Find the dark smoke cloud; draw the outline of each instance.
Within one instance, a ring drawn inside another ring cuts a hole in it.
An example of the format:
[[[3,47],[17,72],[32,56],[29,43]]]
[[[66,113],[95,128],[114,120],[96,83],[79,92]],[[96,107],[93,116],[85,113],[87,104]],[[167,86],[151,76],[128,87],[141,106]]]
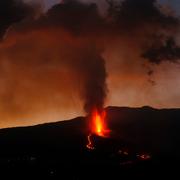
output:
[[[32,6],[29,4],[24,3],[22,0],[1,0],[0,3],[0,38],[2,39],[4,35],[5,34],[7,29],[13,24],[18,22],[21,21],[26,18],[31,17],[35,14],[37,6]]]
[[[111,16],[119,26],[120,29],[126,31],[132,35],[136,35],[140,33],[140,37],[138,41],[140,44],[142,50],[142,57],[148,60],[152,63],[158,64],[163,61],[167,60],[171,62],[177,62],[180,58],[180,52],[179,54],[180,47],[176,46],[175,39],[178,32],[180,23],[178,18],[172,14],[162,11],[163,8],[159,5],[158,5],[156,0],[125,0],[119,3],[112,1],[108,1],[110,5],[109,11]]]
[[[28,24],[26,23],[23,29],[29,31],[32,27],[33,29],[53,27],[58,28],[63,28],[67,31],[72,33],[76,36],[86,36],[97,39],[95,41],[101,38],[104,38],[104,42],[108,41],[108,38],[112,39],[116,39],[118,37],[123,38],[127,38],[123,41],[131,41],[128,39],[135,38],[132,36],[136,36],[136,44],[142,50],[141,54],[143,58],[145,58],[151,62],[155,63],[156,59],[159,62],[164,60],[179,59],[178,48],[175,42],[175,38],[178,32],[179,28],[179,19],[175,16],[162,11],[162,7],[158,5],[156,0],[123,0],[125,1],[119,0],[120,1],[106,0],[109,5],[108,14],[107,18],[100,16],[96,3],[90,3],[86,4],[76,0],[66,0],[62,3],[58,4],[51,8],[45,15],[41,17],[36,21],[34,21]],[[168,56],[170,58],[163,58]],[[98,39],[97,36],[101,36]],[[131,36],[130,38],[127,36]]]
[[[102,16],[100,16],[97,5],[95,3],[85,4],[75,0],[66,0],[62,3],[58,3],[60,4],[55,5],[39,18],[33,21],[22,23],[18,26],[16,27],[16,31],[28,31],[37,29],[48,28],[60,28],[65,30],[74,34],[74,36],[80,36],[92,34],[96,34],[98,30],[102,33],[103,29],[101,29],[108,26],[105,26],[106,21],[105,20]]]
[[[174,15],[164,11],[162,6],[158,4],[156,0],[118,0],[120,1],[106,0],[109,5],[108,14],[107,18],[100,16],[98,10],[97,5],[94,3],[85,4],[76,0],[65,0],[63,4],[59,4],[54,6],[53,8],[49,10],[45,18],[40,20],[46,26],[56,26],[66,28],[66,30],[73,32],[76,35],[81,35],[95,36],[95,38],[99,35],[105,39],[108,39],[108,37],[116,39],[118,37],[126,37],[129,42],[128,36],[137,36],[136,43],[141,49],[141,54],[143,58],[149,60],[149,62],[158,64],[160,62],[168,60],[174,62],[179,59],[178,47],[175,42],[175,38],[178,32],[179,28],[179,19]]]
[[[89,32],[93,33],[94,29],[97,33],[98,28],[102,27],[104,22],[102,18],[99,14],[97,5],[93,3],[89,4],[89,5],[73,0],[67,0],[62,4],[60,4],[56,5],[49,10],[45,19],[44,18],[45,24],[53,26],[59,26],[67,29],[67,30],[72,32],[78,35]]]
[[[163,28],[167,28],[168,29],[175,26],[179,23],[179,21],[176,17],[163,13],[158,5],[156,0],[123,0],[125,1],[120,1],[120,3],[115,6],[116,5],[111,5],[111,15],[113,15],[116,19],[116,21],[118,21],[122,28],[133,28],[132,30],[141,25],[154,23],[152,24],[156,24],[161,27]],[[114,1],[110,1],[111,3]]]
[[[170,62],[177,63],[180,59],[180,47],[176,45],[174,38],[170,38],[163,42],[163,44],[159,46],[157,44],[153,44],[151,48],[146,51],[143,55],[143,57],[148,59],[151,62],[157,64],[159,64],[164,61],[168,61]]]
[[[176,44],[176,36],[178,32],[179,24],[179,19],[173,15],[163,11],[155,0],[134,0],[108,1],[110,4],[108,11],[104,16],[100,15],[96,3],[85,3],[75,0],[67,0],[54,6],[44,14],[37,18],[27,18],[34,16],[34,11],[36,7],[22,2],[9,0],[9,5],[4,6],[9,14],[4,16],[4,23],[2,23],[0,28],[3,35],[9,26],[13,27],[8,31],[6,38],[0,45],[0,57],[1,79],[4,89],[0,91],[0,113],[8,114],[20,118],[24,117],[35,112],[43,112],[53,108],[59,110],[64,107],[71,108],[74,106],[68,104],[71,98],[69,94],[75,94],[77,90],[83,100],[85,112],[90,113],[95,106],[100,110],[103,108],[108,89],[106,84],[107,74],[112,78],[113,86],[127,82],[127,87],[131,84],[129,79],[133,77],[133,83],[137,86],[138,81],[140,82],[145,72],[143,64],[158,64],[164,61],[177,62],[179,58],[179,48]],[[153,70],[148,70],[147,75],[153,76]],[[148,78],[151,84],[155,84],[154,80]],[[144,91],[147,92],[145,86],[143,86]],[[11,5],[16,4],[16,6]]]

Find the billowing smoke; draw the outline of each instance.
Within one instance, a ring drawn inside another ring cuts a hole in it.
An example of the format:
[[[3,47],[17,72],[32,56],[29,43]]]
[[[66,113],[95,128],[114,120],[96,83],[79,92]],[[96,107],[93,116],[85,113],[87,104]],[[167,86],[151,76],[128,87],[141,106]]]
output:
[[[60,28],[64,28],[68,32],[72,33],[72,36],[78,38],[82,41],[87,38],[85,48],[81,46],[78,51],[78,55],[77,59],[73,62],[69,62],[68,61],[69,65],[73,65],[72,71],[78,72],[80,77],[83,79],[83,86],[81,90],[81,96],[84,102],[84,110],[89,114],[95,107],[101,111],[104,106],[107,91],[106,82],[106,78],[107,74],[106,72],[105,61],[102,56],[102,47],[100,48],[96,43],[95,38],[89,39],[91,38],[91,34],[93,30],[97,31],[98,26],[102,26],[104,20],[100,16],[98,12],[97,5],[95,4],[89,4],[89,5],[81,3],[77,1],[71,0],[67,0],[62,4],[56,5],[51,9],[47,12],[47,18],[40,20],[46,26],[56,26]],[[81,41],[80,44],[84,44]]]
[[[127,31],[130,36],[131,32],[133,36],[134,34],[142,36],[137,41],[141,46],[142,56],[146,59],[153,63],[157,64],[161,62],[166,60],[170,61],[175,62],[180,59],[180,52],[179,54],[180,48],[176,44],[176,39],[175,41],[176,36],[179,31],[179,27],[180,23],[178,18],[167,10],[163,10],[163,6],[158,5],[156,0],[124,0],[119,3],[110,0],[109,2],[110,6],[109,10],[110,14],[118,25],[121,31]]]
[[[92,48],[89,52],[84,58],[88,57],[87,62],[89,62],[88,64],[80,69],[80,71],[84,71],[82,75],[84,75],[85,79],[84,80],[84,94],[83,92],[85,102],[84,106],[85,110],[87,113],[91,112],[95,108],[99,110],[100,111],[103,109],[106,97],[107,89],[106,82],[107,72],[106,74],[105,60],[104,60],[99,52],[93,49]]]
[[[175,63],[179,61],[180,59],[180,47],[176,44],[174,39],[170,37],[165,41],[161,45],[153,44],[150,49],[147,50],[143,55],[143,57],[147,58],[150,62],[157,64],[159,64],[163,61],[169,61]]]
[[[54,119],[59,119],[60,116],[59,112],[67,112],[64,109],[68,110],[83,106],[86,113],[90,113],[95,107],[101,110],[105,104],[108,88],[110,95],[108,101],[112,104],[119,99],[125,99],[119,106],[128,101],[130,106],[145,104],[160,105],[157,102],[153,104],[152,100],[155,95],[154,91],[150,96],[149,89],[153,88],[145,83],[154,82],[154,78],[147,81],[147,75],[152,76],[157,66],[151,66],[151,64],[159,65],[165,62],[177,62],[180,58],[179,48],[177,43],[177,39],[179,27],[179,20],[171,10],[165,8],[154,0],[108,0],[103,2],[104,5],[99,8],[95,0],[89,1],[66,0],[54,6],[46,12],[42,12],[41,5],[27,3],[19,0],[2,0],[2,21],[0,25],[0,29],[2,41],[0,44],[0,70],[1,68],[0,82],[2,87],[0,90],[0,115],[5,119],[14,119],[21,124],[17,119],[34,119],[33,115],[38,116],[42,119],[48,116],[44,112],[51,112],[48,121],[52,119],[52,114],[58,114]],[[117,89],[122,89],[123,92],[116,94]],[[99,13],[99,9],[102,11],[103,6],[103,13]],[[142,95],[140,99],[139,91]]]
[[[19,22],[27,18],[29,18],[34,17],[39,9],[39,6],[36,4],[27,4],[20,0],[2,0],[0,3],[0,38],[2,39],[4,35],[8,29],[8,28],[15,23]]]

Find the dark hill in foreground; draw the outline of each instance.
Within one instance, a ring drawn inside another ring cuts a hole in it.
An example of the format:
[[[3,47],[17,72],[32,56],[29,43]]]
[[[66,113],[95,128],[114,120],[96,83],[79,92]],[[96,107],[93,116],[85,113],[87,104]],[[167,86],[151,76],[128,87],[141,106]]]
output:
[[[134,178],[145,179],[158,177],[157,175],[166,177],[168,175],[171,177],[178,174],[176,163],[180,160],[180,109],[163,109],[159,110],[148,107],[137,108],[117,107],[109,107],[106,109],[108,116],[108,124],[112,131],[110,139],[95,137],[94,142],[97,148],[93,151],[89,151],[86,147],[88,131],[85,118],[81,117],[72,120],[28,127],[4,129],[0,130],[0,173],[6,177],[5,179],[12,177],[16,177],[24,179],[29,177],[34,178],[45,178],[54,179],[58,178],[63,179],[107,179]],[[151,160],[143,161],[137,158],[143,153],[147,153],[151,156]]]
[[[180,113],[180,109],[154,109],[150,107],[146,106],[145,107],[139,108],[115,107],[111,107],[107,108],[108,113],[108,117],[109,123],[111,127],[116,134],[118,136],[127,141],[134,143],[138,147],[145,148],[145,149],[155,153],[165,154],[167,156],[173,156],[180,157]]]

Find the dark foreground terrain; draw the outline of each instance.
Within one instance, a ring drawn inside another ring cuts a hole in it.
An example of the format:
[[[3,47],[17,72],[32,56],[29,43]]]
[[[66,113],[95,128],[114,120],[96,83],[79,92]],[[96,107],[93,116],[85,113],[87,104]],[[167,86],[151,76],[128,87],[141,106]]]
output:
[[[180,109],[167,109],[157,110],[149,107],[137,108],[115,107],[108,107],[106,110],[108,114],[108,123],[111,130],[111,135],[109,139],[101,138],[96,136],[92,136],[92,140],[95,146],[95,150],[89,150],[86,148],[88,131],[85,118],[81,117],[69,121],[40,125],[31,127],[13,128],[0,130],[0,175],[1,179],[37,179],[64,179],[81,180],[92,179],[96,180],[111,179],[153,179],[157,178],[180,179],[180,167],[179,163],[180,159]]]

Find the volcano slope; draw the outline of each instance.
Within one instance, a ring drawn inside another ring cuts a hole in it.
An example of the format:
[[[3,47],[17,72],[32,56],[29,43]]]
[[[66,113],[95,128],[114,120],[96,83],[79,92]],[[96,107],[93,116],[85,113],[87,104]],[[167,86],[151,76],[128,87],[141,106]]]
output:
[[[107,179],[128,178],[151,179],[157,177],[168,177],[179,176],[178,167],[178,162],[180,159],[180,109],[154,109],[150,107],[135,108],[121,107],[107,107],[107,123],[111,131],[110,138],[103,138],[92,135],[92,142],[95,148],[93,151],[86,148],[88,131],[86,118],[80,117],[71,120],[28,127],[9,128],[0,130],[0,170],[1,176],[7,179],[17,178],[21,179],[34,178],[63,179]]]

